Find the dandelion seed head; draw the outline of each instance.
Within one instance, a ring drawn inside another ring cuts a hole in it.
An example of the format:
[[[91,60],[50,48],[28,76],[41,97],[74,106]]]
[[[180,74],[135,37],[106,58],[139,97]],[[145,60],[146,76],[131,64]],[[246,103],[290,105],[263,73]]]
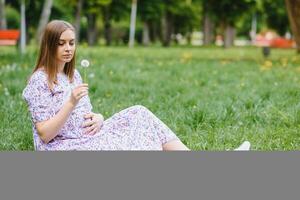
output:
[[[90,63],[88,60],[84,59],[81,61],[81,66],[85,68],[89,67]]]

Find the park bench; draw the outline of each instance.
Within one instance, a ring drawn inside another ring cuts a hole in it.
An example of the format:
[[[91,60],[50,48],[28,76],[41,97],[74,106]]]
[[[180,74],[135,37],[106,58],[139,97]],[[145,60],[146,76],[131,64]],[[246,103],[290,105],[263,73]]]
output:
[[[276,48],[292,48],[296,47],[295,41],[287,39],[280,37],[273,39],[270,44],[271,47]]]
[[[20,35],[20,31],[19,30],[15,30],[11,29],[12,30],[0,30],[0,46],[11,45],[9,46],[13,45],[16,45],[18,41]]]

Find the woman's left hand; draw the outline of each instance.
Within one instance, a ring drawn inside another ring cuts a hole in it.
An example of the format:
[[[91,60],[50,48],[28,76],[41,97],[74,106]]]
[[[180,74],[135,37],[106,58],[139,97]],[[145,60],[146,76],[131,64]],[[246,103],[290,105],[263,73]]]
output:
[[[85,131],[84,133],[88,135],[93,135],[97,133],[99,131],[103,124],[104,118],[101,114],[91,113],[84,115],[85,121],[83,124],[83,129],[84,127]]]

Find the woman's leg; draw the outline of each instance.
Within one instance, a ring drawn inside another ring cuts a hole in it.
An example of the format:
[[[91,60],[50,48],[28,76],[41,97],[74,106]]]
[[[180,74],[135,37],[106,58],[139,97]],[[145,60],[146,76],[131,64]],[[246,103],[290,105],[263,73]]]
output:
[[[168,142],[164,144],[163,145],[163,150],[166,151],[190,151],[190,149],[186,146],[179,140],[173,140]]]
[[[129,116],[131,117],[126,117],[131,125],[131,129],[135,129],[136,134],[139,134],[143,132],[147,133],[147,137],[152,138],[158,138],[152,141],[156,141],[156,144],[159,145],[161,150],[169,151],[184,150],[189,150],[180,140],[174,132],[165,124],[148,109],[146,107],[139,105],[135,105],[120,112],[120,116]]]
[[[169,142],[168,142],[163,145],[163,150],[168,151],[190,151],[190,149],[183,144],[180,140],[174,140]],[[234,151],[249,151],[251,146],[250,142],[246,141],[242,143],[238,148],[234,149]]]

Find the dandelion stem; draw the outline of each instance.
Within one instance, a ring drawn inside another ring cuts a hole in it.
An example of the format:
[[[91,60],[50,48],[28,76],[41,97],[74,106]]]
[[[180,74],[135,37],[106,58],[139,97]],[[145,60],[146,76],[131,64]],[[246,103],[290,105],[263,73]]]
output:
[[[87,83],[87,77],[86,68],[84,68],[84,83]]]

